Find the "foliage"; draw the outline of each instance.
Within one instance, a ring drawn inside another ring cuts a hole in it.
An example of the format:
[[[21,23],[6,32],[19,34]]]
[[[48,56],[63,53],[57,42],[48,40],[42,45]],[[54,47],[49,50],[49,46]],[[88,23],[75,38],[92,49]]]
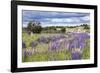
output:
[[[35,21],[31,21],[33,22],[29,22],[28,25],[27,29],[30,35],[31,32],[36,33],[41,33],[42,28],[40,24],[42,23]]]
[[[80,25],[84,27],[84,29],[90,29],[89,25],[85,24],[82,24],[84,25]]]
[[[66,32],[66,28],[62,27],[64,28],[61,28],[61,32],[64,33]]]

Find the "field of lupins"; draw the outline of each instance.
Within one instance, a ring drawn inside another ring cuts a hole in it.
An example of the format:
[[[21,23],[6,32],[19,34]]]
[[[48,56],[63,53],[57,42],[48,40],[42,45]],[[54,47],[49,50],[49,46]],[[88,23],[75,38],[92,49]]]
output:
[[[22,36],[23,39],[22,44],[22,61],[25,62],[32,62],[47,61],[54,61],[69,60],[74,60],[89,59],[90,57],[90,34],[85,32],[71,32],[67,33],[51,34],[47,33],[28,35],[28,34],[24,32]]]

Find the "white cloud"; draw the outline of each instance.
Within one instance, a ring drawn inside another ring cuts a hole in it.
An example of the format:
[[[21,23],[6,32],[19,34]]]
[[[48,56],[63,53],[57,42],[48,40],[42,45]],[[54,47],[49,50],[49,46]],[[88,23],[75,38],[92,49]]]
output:
[[[27,27],[28,26],[28,22],[24,22],[22,26],[23,27]]]
[[[79,23],[81,22],[79,17],[75,17],[71,18],[72,22]]]
[[[85,17],[80,18],[85,21],[89,21],[90,19],[90,17],[88,16],[83,16]]]
[[[76,17],[72,18],[55,18],[51,19],[51,22],[62,22],[71,23],[76,22],[74,23],[79,22],[80,22],[80,18],[74,18]]]
[[[66,22],[66,18],[52,18],[51,21],[54,22]]]

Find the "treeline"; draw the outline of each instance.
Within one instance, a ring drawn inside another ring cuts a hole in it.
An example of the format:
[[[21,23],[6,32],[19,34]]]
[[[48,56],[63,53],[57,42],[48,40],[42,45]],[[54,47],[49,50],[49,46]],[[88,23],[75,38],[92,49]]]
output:
[[[90,26],[86,24],[80,25],[85,28],[83,29],[90,29]]]
[[[84,29],[90,29],[90,26],[86,24],[83,24],[79,26],[52,26],[46,27],[42,27],[40,22],[34,21],[30,21],[32,22],[29,22],[27,27],[22,30],[25,30],[29,33],[27,34],[36,33],[65,33],[66,32],[66,28],[74,28],[82,26]]]
[[[41,32],[46,33],[58,33],[56,32],[61,33],[59,32],[64,33],[66,32],[66,28],[64,27],[55,26],[47,27],[42,27],[40,22],[34,21],[30,21],[32,22],[29,22],[27,27],[22,30],[27,30],[27,33],[30,34],[32,33],[30,32],[35,33],[43,33]],[[60,28],[62,30],[57,30],[57,28]]]

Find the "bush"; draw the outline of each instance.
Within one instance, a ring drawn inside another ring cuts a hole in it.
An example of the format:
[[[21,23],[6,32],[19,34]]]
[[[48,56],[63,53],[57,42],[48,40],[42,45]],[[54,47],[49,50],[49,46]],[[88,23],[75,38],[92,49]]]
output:
[[[28,32],[39,33],[41,33],[42,28],[40,24],[42,23],[35,21],[32,22],[29,22],[28,25],[27,30],[28,28]]]
[[[42,27],[40,26],[35,26],[32,30],[33,33],[41,33]]]
[[[61,28],[61,32],[64,33],[66,32],[66,30],[63,26],[63,28]]]
[[[86,24],[82,24],[84,25],[80,25],[84,27],[84,29],[90,29],[88,25]]]

